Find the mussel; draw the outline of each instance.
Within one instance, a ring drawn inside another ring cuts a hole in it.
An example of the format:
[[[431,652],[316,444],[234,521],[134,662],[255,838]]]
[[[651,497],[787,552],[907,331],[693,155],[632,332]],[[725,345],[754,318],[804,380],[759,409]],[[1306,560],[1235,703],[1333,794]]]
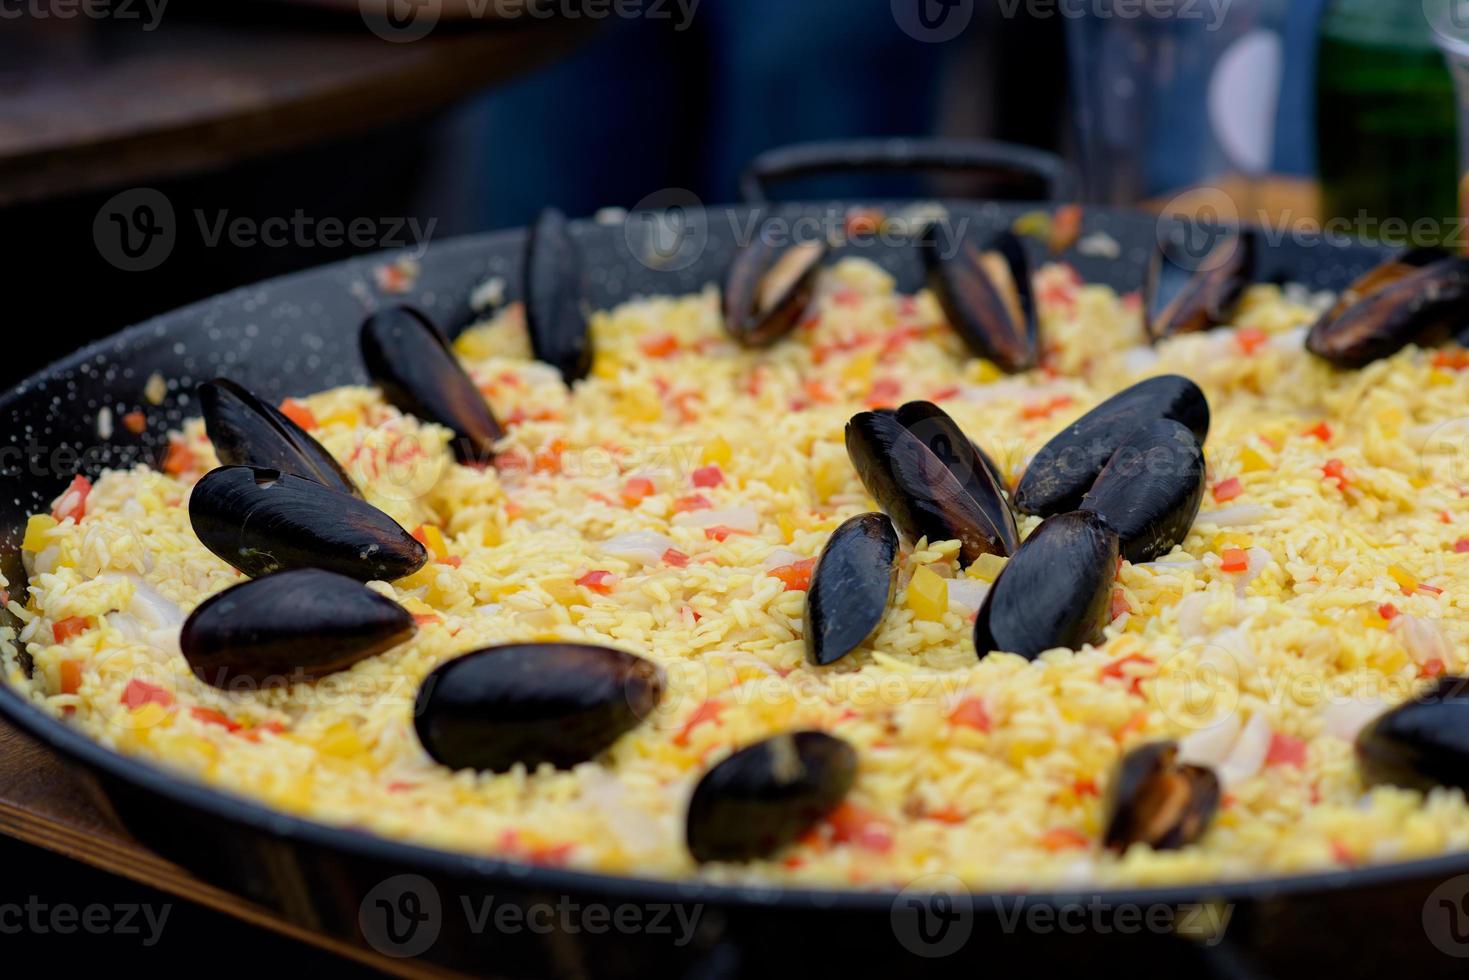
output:
[[[1240,230],[1226,232],[1200,261],[1180,265],[1161,247],[1155,251],[1145,275],[1143,298],[1146,333],[1155,341],[1177,334],[1202,331],[1226,322],[1231,318],[1253,275],[1258,247],[1256,232]]]
[[[949,322],[974,355],[988,359],[1008,374],[1032,369],[1039,361],[1039,329],[1028,257],[1021,239],[1010,231],[1003,232],[982,244],[965,232],[947,243],[941,243],[938,226],[932,224],[917,240],[928,274],[928,284]]]
[[[1181,424],[1170,419],[1157,419],[1148,423],[1120,445],[1082,501],[1080,509],[1097,513],[1120,536],[1122,556],[1134,563],[1147,562],[1167,553],[1186,537],[1201,506],[1206,482],[1205,461],[1202,448],[1193,433]]]
[[[403,607],[353,579],[318,569],[298,569],[281,572],[234,586],[203,601],[184,622],[179,639],[182,652],[196,676],[208,684],[227,689],[241,679],[263,684],[318,678],[349,667],[411,638],[417,630],[413,618]]]
[[[804,634],[807,658],[812,664],[824,666],[836,662],[866,641],[879,627],[895,586],[899,539],[891,521],[883,514],[869,513],[850,518],[836,529],[826,543],[813,570],[806,598]]]
[[[227,465],[247,465],[276,470],[312,480],[339,492],[360,495],[357,487],[337,460],[308,433],[280,411],[237,383],[222,377],[196,386],[207,433],[220,461]]]
[[[501,645],[470,653],[439,666],[423,681],[415,705],[415,729],[424,748],[436,761],[451,768],[503,772],[520,763],[531,770],[543,763],[566,769],[596,757],[655,710],[663,691],[662,675],[654,663],[618,649],[567,643]]]
[[[1002,498],[981,506],[955,475],[928,447],[902,424],[896,413],[864,412],[853,417],[846,426],[846,444],[849,456],[866,488],[904,536],[912,543],[926,536],[929,541],[960,540],[962,561],[967,565],[987,553],[1008,555],[1004,523],[997,525],[992,515],[1006,506]]]
[[[1431,689],[1379,716],[1360,731],[1355,741],[1360,772],[1368,783],[1383,783],[1427,791],[1435,786],[1457,787],[1469,791],[1469,677],[1441,677]]]
[[[998,650],[1033,659],[1046,650],[1063,647],[1073,649],[1098,640],[1108,619],[1119,551],[1119,537],[1099,516],[1085,510],[1047,518],[1023,543],[996,578],[978,611],[974,631],[976,654],[981,658]]]
[[[807,731],[776,736],[742,748],[707,771],[694,789],[687,813],[687,845],[695,861],[742,861],[770,856],[798,838],[839,805],[854,784],[857,768],[857,753],[847,742],[821,732]]]
[[[452,444],[456,457],[464,463],[484,463],[493,459],[494,445],[504,434],[484,398],[453,353],[445,339],[423,313],[408,306],[393,306],[367,318],[360,331],[360,348],[367,372],[391,404],[423,421],[439,424],[451,430],[455,437]]]
[[[1076,509],[1120,445],[1149,422],[1169,418],[1186,426],[1202,444],[1208,434],[1210,414],[1204,393],[1189,379],[1176,375],[1163,375],[1140,382],[1109,398],[1052,438],[1033,458],[1014,491],[1013,502],[1019,511],[1043,517]]]
[[[523,267],[523,291],[527,330],[536,358],[559,369],[567,385],[586,377],[592,367],[593,347],[586,317],[582,309],[583,293],[581,257],[569,233],[565,215],[557,209],[547,207],[539,216],[528,237]]]
[[[1145,844],[1157,850],[1182,848],[1194,843],[1202,836],[1219,805],[1221,794],[1218,778],[1210,768],[1178,762],[1178,745],[1170,740],[1141,745],[1128,753],[1119,762],[1108,791],[1103,845],[1120,854],[1133,844]]]
[[[896,418],[946,466],[974,500],[986,513],[1001,538],[1005,554],[1011,554],[1019,546],[1019,536],[1013,513],[1005,497],[1005,482],[996,465],[974,442],[967,437],[952,418],[939,407],[929,402],[917,401],[907,403],[896,410]]]
[[[761,220],[752,241],[738,250],[729,268],[723,288],[725,327],[732,337],[744,346],[761,347],[774,343],[793,329],[813,298],[820,266],[829,249],[822,241],[796,242],[782,246],[775,244],[771,221]]]
[[[193,488],[188,504],[191,523],[198,538],[214,554],[252,578],[291,568],[316,568],[336,572],[361,581],[398,579],[417,571],[428,558],[423,546],[386,514],[362,500],[325,487],[317,482],[274,470],[242,466],[224,466],[207,473]]]
[[[1352,368],[1389,356],[1411,343],[1441,340],[1443,335],[1469,324],[1469,257],[1448,254],[1436,249],[1417,249],[1406,252],[1369,271],[1350,286],[1333,307],[1314,324],[1307,337],[1306,348],[1314,354],[1338,366]]]

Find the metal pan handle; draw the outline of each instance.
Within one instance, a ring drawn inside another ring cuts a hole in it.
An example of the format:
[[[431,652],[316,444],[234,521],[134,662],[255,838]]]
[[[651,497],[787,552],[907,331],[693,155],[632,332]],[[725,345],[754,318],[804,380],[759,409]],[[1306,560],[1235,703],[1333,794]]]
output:
[[[864,171],[930,171],[986,173],[1031,181],[1044,188],[1044,200],[1054,201],[1070,199],[1074,187],[1070,170],[1061,158],[1044,150],[995,141],[944,139],[885,139],[881,140],[828,141],[790,145],[762,153],[752,161],[741,176],[740,189],[745,202],[753,204],[768,203],[767,191],[770,184],[813,174]]]

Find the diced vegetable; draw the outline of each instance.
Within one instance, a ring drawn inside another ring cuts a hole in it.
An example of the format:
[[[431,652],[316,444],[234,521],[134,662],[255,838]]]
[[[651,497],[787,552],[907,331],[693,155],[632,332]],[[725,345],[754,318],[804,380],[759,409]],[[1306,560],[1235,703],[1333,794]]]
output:
[[[1241,328],[1234,331],[1234,341],[1244,355],[1252,355],[1269,341],[1269,335],[1258,328]]]
[[[147,418],[145,413],[141,411],[133,411],[123,415],[121,421],[124,428],[129,432],[135,435],[140,435],[146,430],[147,422]]]
[[[827,820],[831,827],[833,842],[851,844],[867,850],[883,853],[890,851],[894,843],[892,825],[885,819],[850,802],[844,802],[828,815]]]
[[[437,558],[444,558],[448,553],[447,545],[440,529],[433,525],[419,525],[411,534],[417,540]]]
[[[136,710],[147,704],[155,704],[163,708],[170,708],[174,703],[174,697],[172,693],[156,685],[133,678],[126,686],[121,698],[121,703],[130,710]]]
[[[720,701],[712,699],[705,701],[698,705],[685,722],[673,739],[674,743],[681,746],[687,745],[694,730],[705,723],[718,724],[720,714],[724,709],[725,705]]]
[[[1249,566],[1249,557],[1247,552],[1240,548],[1226,548],[1221,555],[1221,570],[1228,572],[1236,572],[1245,571]]]
[[[809,589],[812,573],[817,559],[813,557],[769,570],[768,574],[781,580],[784,584],[787,591],[805,591]]]
[[[56,643],[63,643],[85,632],[90,626],[89,618],[78,616],[65,618],[53,624],[52,631]]]
[[[1215,485],[1212,492],[1215,500],[1222,503],[1232,500],[1240,496],[1245,491],[1240,478],[1233,477]]]
[[[292,398],[286,398],[280,405],[281,413],[304,429],[312,429],[317,427],[317,420],[311,410],[304,404]]]
[[[719,465],[709,465],[695,470],[692,475],[692,482],[694,486],[702,488],[710,488],[720,486],[724,481],[724,475]]]
[[[61,660],[58,666],[60,693],[65,694],[75,694],[79,691],[83,677],[82,662],[74,659]]]
[[[656,493],[656,487],[651,479],[644,477],[632,477],[626,481],[620,492],[621,498],[626,506],[635,507],[648,497]]]
[[[1302,431],[1302,435],[1316,438],[1323,442],[1330,442],[1333,436],[1332,430],[1326,422],[1322,421],[1311,427]]]
[[[719,436],[715,436],[705,447],[701,455],[701,463],[721,466],[728,465],[732,457],[732,449],[726,440]]]
[[[22,544],[22,550],[27,552],[38,553],[45,549],[49,532],[59,523],[48,515],[33,515],[28,520]]]
[[[933,621],[940,621],[949,608],[947,581],[927,566],[920,566],[914,573],[910,581],[907,594],[907,605],[917,618]]]
[[[1279,733],[1273,733],[1265,761],[1266,766],[1277,766],[1284,765],[1299,768],[1305,766],[1308,744],[1304,739]]]
[[[686,567],[689,563],[691,557],[680,551],[670,548],[663,553],[662,557],[662,561],[674,567]]]
[[[1245,447],[1240,452],[1239,457],[1242,470],[1246,473],[1260,472],[1269,470],[1271,466],[1268,460],[1262,454],[1250,447]]]
[[[994,582],[1007,563],[1007,559],[1001,556],[990,554],[984,554],[967,569],[968,576],[990,583]]]
[[[959,702],[951,712],[949,716],[951,723],[957,726],[970,728],[982,732],[989,732],[992,723],[982,699],[970,697]]]
[[[58,523],[69,518],[76,522],[80,522],[86,513],[86,503],[93,486],[85,476],[76,475],[68,487],[53,505],[52,516]]]
[[[1039,839],[1040,846],[1049,851],[1056,852],[1066,850],[1088,848],[1092,841],[1084,834],[1079,831],[1069,828],[1054,828],[1044,833]]]
[[[612,572],[604,570],[594,570],[588,572],[576,580],[576,584],[603,595],[611,594],[616,583],[616,577]]]
[[[1398,565],[1391,565],[1387,571],[1390,577],[1398,584],[1404,595],[1411,595],[1420,587],[1417,579],[1412,573]]]

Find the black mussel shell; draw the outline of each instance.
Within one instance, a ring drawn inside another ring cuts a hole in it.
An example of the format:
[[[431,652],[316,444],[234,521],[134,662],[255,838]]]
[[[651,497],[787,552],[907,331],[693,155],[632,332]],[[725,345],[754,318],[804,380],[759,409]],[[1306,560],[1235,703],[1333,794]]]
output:
[[[1053,648],[1078,649],[1099,639],[1108,620],[1119,551],[1119,537],[1095,513],[1080,511],[1047,518],[1023,543],[994,581],[977,615],[974,632],[976,653],[981,658],[997,650],[1031,659]]]
[[[494,458],[494,445],[504,434],[482,395],[435,326],[422,312],[407,306],[395,306],[368,317],[361,327],[360,346],[367,372],[391,404],[421,420],[445,426],[455,434],[452,445],[457,458],[464,463],[488,463]]]
[[[417,630],[412,616],[401,606],[351,578],[318,569],[295,569],[238,584],[207,599],[196,608],[183,625],[180,636],[181,650],[196,676],[208,684],[227,689],[241,679],[261,684],[314,679],[345,669],[411,638]]]
[[[866,513],[847,520],[835,530],[824,547],[813,570],[807,594],[805,616],[805,640],[807,659],[813,664],[824,666],[838,661],[867,640],[880,626],[895,585],[899,539],[890,519],[881,513]]]
[[[1443,256],[1433,250],[1414,250],[1373,269],[1349,288],[1335,306],[1311,327],[1305,346],[1314,354],[1340,367],[1354,368],[1391,355],[1413,342],[1439,341],[1445,333],[1457,331],[1469,323],[1469,256]]]
[[[864,412],[853,417],[846,426],[846,447],[862,482],[903,536],[913,543],[926,536],[929,541],[960,540],[962,561],[967,565],[986,553],[1005,554],[1004,535],[946,465],[898,420],[896,413]]]
[[[1143,290],[1146,332],[1154,341],[1178,334],[1206,330],[1229,320],[1253,275],[1258,247],[1256,233],[1248,231],[1227,231],[1200,261],[1177,262],[1161,247],[1156,250],[1146,272]]]
[[[739,750],[706,772],[694,790],[687,813],[687,844],[695,861],[743,861],[770,856],[797,839],[838,806],[854,784],[857,768],[857,753],[846,741],[820,732],[810,731],[777,735]]]
[[[1082,501],[1081,509],[1099,514],[1120,537],[1123,556],[1132,563],[1147,562],[1165,554],[1186,537],[1202,504],[1206,480],[1205,461],[1202,448],[1192,432],[1180,423],[1167,419],[1153,420],[1120,445]]]
[[[1355,740],[1360,772],[1368,783],[1383,783],[1427,791],[1435,786],[1457,787],[1469,791],[1469,678],[1442,676],[1434,686],[1419,696],[1384,713],[1363,728]]]
[[[227,465],[247,465],[276,470],[309,479],[344,493],[359,495],[358,488],[335,458],[308,433],[276,408],[235,382],[219,378],[197,385],[197,392],[207,433],[220,461]]]
[[[1119,854],[1132,845],[1142,843],[1158,850],[1182,848],[1194,843],[1202,836],[1219,805],[1221,794],[1218,778],[1212,770],[1199,766],[1179,763],[1177,743],[1164,741],[1145,744],[1134,749],[1122,758],[1112,779],[1105,808],[1108,815],[1103,838],[1103,846]]]
[[[738,250],[728,270],[723,290],[725,325],[731,336],[743,346],[762,347],[772,344],[794,329],[814,297],[818,273],[828,250],[825,243],[818,241],[802,241],[781,245],[774,244],[767,222],[762,221],[753,241]]]
[[[582,260],[568,229],[566,217],[558,210],[549,207],[541,213],[530,232],[525,253],[523,290],[527,330],[536,358],[557,368],[568,384],[585,378],[591,369],[593,357],[592,340],[583,308]]]
[[[1010,374],[1033,368],[1039,361],[1039,329],[1028,257],[1023,242],[1012,232],[1003,232],[983,244],[966,235],[944,242],[937,226],[930,226],[917,240],[928,274],[928,284],[951,326],[976,356],[986,358]]]
[[[360,499],[327,488],[314,481],[271,470],[242,466],[225,466],[209,472],[194,486],[189,499],[190,521],[199,540],[217,556],[252,578],[292,568],[316,568],[339,573],[360,581],[400,579],[418,570],[428,558],[424,547],[388,515]]]
[[[664,683],[657,667],[649,661],[618,649],[566,643],[500,645],[470,653],[441,665],[430,674],[419,690],[415,710],[415,729],[424,748],[437,762],[454,769],[506,772],[518,763],[532,770],[543,763],[566,769],[596,757],[653,712],[661,697]]]
[[[954,420],[938,406],[928,402],[909,402],[895,411],[898,421],[921,441],[947,467],[989,518],[991,524],[999,534],[1005,555],[1012,554],[1019,544],[1019,536],[1013,513],[1005,497],[1005,483],[996,466],[963,432]]]
[[[1207,436],[1210,419],[1209,405],[1202,391],[1189,379],[1176,375],[1164,375],[1142,381],[1109,398],[1052,438],[1033,458],[1016,487],[1012,500],[1019,511],[1041,517],[1078,509],[1084,496],[1119,446],[1147,423],[1159,419],[1171,419],[1186,426],[1202,444]]]

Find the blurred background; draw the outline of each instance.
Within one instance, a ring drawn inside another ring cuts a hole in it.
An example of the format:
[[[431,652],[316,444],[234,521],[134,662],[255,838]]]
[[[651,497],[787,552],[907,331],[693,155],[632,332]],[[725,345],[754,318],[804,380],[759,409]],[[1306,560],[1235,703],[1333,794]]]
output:
[[[1429,0],[539,0],[25,0],[0,6],[0,211],[8,272],[59,314],[28,357],[6,360],[0,380],[11,381],[83,341],[215,292],[356,253],[524,224],[546,203],[583,217],[607,207],[630,207],[662,188],[685,188],[707,204],[736,200],[739,171],[758,152],[788,143],[836,138],[934,135],[1007,140],[1059,153],[1073,165],[1084,201],[1161,208],[1181,190],[1202,184],[1223,188],[1240,220],[1339,221],[1348,233],[1397,240],[1410,236],[1383,220],[1435,222],[1417,237],[1440,238],[1457,218],[1456,99],[1446,48],[1460,31],[1457,4]],[[802,182],[788,191],[805,196],[986,193],[985,185],[866,182],[850,177]]]

